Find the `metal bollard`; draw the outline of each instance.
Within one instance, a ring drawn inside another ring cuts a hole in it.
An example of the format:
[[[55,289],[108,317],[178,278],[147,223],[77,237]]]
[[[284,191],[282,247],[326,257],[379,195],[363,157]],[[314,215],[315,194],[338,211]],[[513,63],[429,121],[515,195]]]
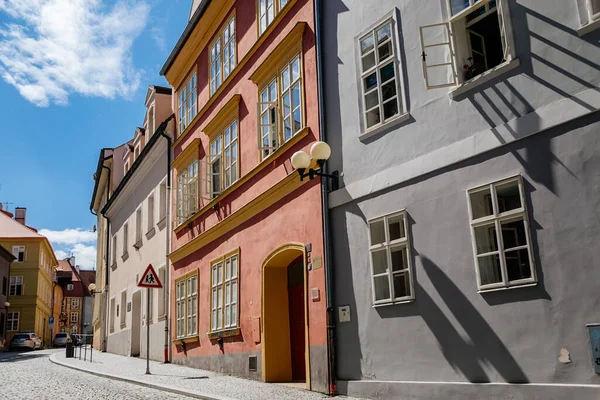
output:
[[[87,359],[87,345],[83,344],[81,345],[84,346],[85,346],[84,355],[84,361],[88,360]]]

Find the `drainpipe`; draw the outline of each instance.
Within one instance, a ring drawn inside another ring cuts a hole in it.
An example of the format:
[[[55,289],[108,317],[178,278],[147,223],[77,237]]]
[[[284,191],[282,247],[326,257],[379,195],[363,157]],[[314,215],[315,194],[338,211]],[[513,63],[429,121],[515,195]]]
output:
[[[171,247],[170,246],[170,218],[171,180],[171,154],[172,142],[171,137],[165,134],[166,125],[164,129],[160,131],[160,135],[164,137],[167,141],[167,184],[166,199],[165,203],[166,207],[166,211],[165,215],[166,221],[166,252],[165,257],[166,261],[165,268],[165,282],[162,282],[163,285],[164,295],[167,299],[167,303],[165,309],[165,315],[164,354],[164,363],[170,363],[171,345],[169,338],[170,310],[170,298],[169,294],[170,284],[170,274],[169,255]],[[173,119],[175,115],[173,113],[167,121]]]
[[[106,325],[108,308],[109,275],[110,264],[109,266],[110,254],[110,220],[103,212],[102,215],[106,220],[105,255],[106,253],[105,262],[105,274],[104,287],[102,290],[103,304],[104,312],[102,313],[101,328],[101,334],[102,342],[101,351],[107,352],[107,329]],[[107,169],[108,171],[106,198],[107,204],[110,198],[111,180],[112,169],[103,165],[103,169]]]
[[[332,395],[336,393],[335,338],[335,330],[333,284],[333,258],[331,248],[331,240],[330,217],[328,202],[328,179],[321,179],[322,212],[325,264],[326,308],[328,373],[329,393]],[[322,22],[323,4],[322,0],[314,0],[317,71],[318,101],[320,132],[321,136],[320,140],[326,142],[327,136],[324,95],[323,68],[323,49]],[[327,163],[325,163],[323,172],[327,174]]]

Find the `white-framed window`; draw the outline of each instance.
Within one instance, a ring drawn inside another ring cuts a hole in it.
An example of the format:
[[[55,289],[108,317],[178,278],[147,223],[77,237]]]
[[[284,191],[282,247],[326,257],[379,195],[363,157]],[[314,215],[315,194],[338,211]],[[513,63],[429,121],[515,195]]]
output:
[[[261,159],[265,158],[280,146],[304,128],[302,104],[303,104],[303,88],[302,65],[300,55],[297,55],[279,71],[276,77],[260,90],[259,95],[260,100],[257,107],[259,126],[258,139],[261,152]]]
[[[123,227],[123,255],[126,255],[128,252],[128,223],[125,223]]]
[[[238,316],[238,264],[239,257],[237,253],[214,262],[211,268],[211,332],[227,329],[237,328],[239,323]]]
[[[177,218],[179,225],[187,219],[197,211],[199,202],[198,195],[199,188],[198,181],[198,161],[194,160],[182,171],[178,174],[177,197]]]
[[[10,278],[9,291],[9,296],[20,296],[24,294],[23,286],[23,276],[11,276]]]
[[[194,274],[182,278],[176,281],[176,333],[178,338],[193,336],[198,334],[198,274]]]
[[[141,144],[139,144],[135,146],[134,153],[134,160],[135,160],[139,157],[141,150]]]
[[[71,323],[75,323],[79,322],[79,313],[77,312],[71,312],[70,319]]]
[[[371,272],[373,292],[373,305],[407,301],[414,299],[414,288],[411,264],[410,245],[408,234],[406,214],[405,210],[381,217],[369,220],[370,255],[371,263]]]
[[[68,284],[66,285],[67,291],[73,291],[74,289],[74,285],[72,284]]]
[[[272,23],[276,16],[287,4],[290,0],[258,0],[259,31],[259,35],[265,32],[268,26]]]
[[[12,246],[12,253],[15,258],[14,262],[23,262],[27,259],[26,258],[25,246]]]
[[[238,123],[237,119],[226,126],[224,130],[213,137],[209,147],[210,152],[205,161],[206,164],[205,169],[206,173],[205,184],[207,185],[206,192],[211,200],[219,195],[222,191],[232,185],[238,178]]]
[[[405,105],[404,92],[400,64],[398,40],[399,35],[397,20],[394,13],[360,36],[357,41],[357,49],[359,62],[362,118],[364,132],[374,129],[405,113]]]
[[[426,85],[428,89],[452,86],[471,80],[480,74],[512,60],[516,57],[510,12],[509,0],[447,0],[447,8],[450,18],[443,22],[420,27],[423,67]]]
[[[155,212],[154,207],[154,194],[152,194],[148,197],[147,202],[147,232],[151,231],[154,226],[154,216]]]
[[[18,331],[19,329],[19,312],[8,312],[7,315],[6,326],[6,330],[9,331]]]
[[[126,326],[126,317],[127,297],[127,293],[128,292],[125,291],[121,292],[120,315],[120,324],[122,328]]]
[[[197,113],[197,76],[195,72],[180,89],[178,93],[178,115],[179,119],[178,124],[178,135],[180,135],[193,120]]]
[[[124,174],[127,174],[128,170],[129,172],[130,166],[129,160],[127,160],[126,162],[125,160],[124,167]]]
[[[589,20],[592,21],[599,20],[600,18],[600,0],[586,0],[588,10],[589,14]]]
[[[166,182],[162,181],[159,187],[159,211],[158,216],[159,214],[158,222],[162,221],[166,216],[167,202],[167,187]]]
[[[71,302],[71,308],[74,309],[78,309],[79,307],[79,299],[72,299]]]
[[[212,96],[234,69],[236,64],[236,46],[235,23],[235,16],[232,16],[214,41],[210,47],[210,95]]]
[[[117,256],[117,236],[116,234],[112,236],[112,248],[111,263],[112,265],[116,264]]]
[[[526,209],[522,176],[519,176],[478,187],[467,191],[473,249],[476,269],[478,290],[501,288],[534,283],[536,279],[535,268],[531,245],[530,232]]]
[[[143,220],[142,211],[142,207],[140,206],[136,211],[136,224],[135,237],[135,241],[136,245],[140,243],[142,240],[142,228]]]

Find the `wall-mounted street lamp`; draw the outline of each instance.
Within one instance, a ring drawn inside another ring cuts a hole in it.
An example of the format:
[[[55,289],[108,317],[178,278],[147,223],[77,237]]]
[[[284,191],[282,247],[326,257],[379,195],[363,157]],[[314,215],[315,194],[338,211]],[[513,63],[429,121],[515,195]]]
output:
[[[4,304],[5,309],[8,309],[10,306],[10,302],[6,301]]]
[[[334,191],[339,188],[339,175],[338,171],[334,171],[330,174],[326,174],[322,172],[324,164],[329,158],[331,154],[331,148],[327,143],[319,141],[311,145],[310,156],[305,151],[298,151],[292,155],[291,160],[292,166],[299,172],[301,182],[306,176],[311,180],[318,176],[332,179],[331,190]],[[318,167],[317,169],[309,168],[312,160],[316,162]]]
[[[88,289],[91,295],[94,296],[97,294],[99,294],[103,292],[101,291],[96,291],[96,287],[95,283],[91,283],[88,287]]]

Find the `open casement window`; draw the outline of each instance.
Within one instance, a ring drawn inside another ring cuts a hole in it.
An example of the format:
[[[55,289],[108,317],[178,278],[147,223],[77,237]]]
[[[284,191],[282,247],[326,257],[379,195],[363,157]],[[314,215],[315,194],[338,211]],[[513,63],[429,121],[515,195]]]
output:
[[[279,146],[278,133],[278,112],[277,102],[258,102],[259,140],[258,144],[261,154],[261,159],[265,158],[269,155],[276,151]]]
[[[198,192],[199,187],[198,182],[199,171],[198,170],[198,161],[194,160],[191,164],[178,175],[177,188],[177,213],[178,223],[181,224],[196,212],[198,208],[199,199]]]
[[[211,153],[206,155],[202,162],[202,172],[203,170],[202,186],[200,193],[201,198],[206,202],[210,202],[220,194],[222,190],[222,175],[221,171],[222,167],[222,159],[220,153],[214,154]]]
[[[589,13],[589,17],[590,21],[600,20],[600,0],[587,0],[587,5]]]
[[[12,249],[12,253],[15,258],[14,262],[24,262],[25,260],[25,246],[13,246]]]
[[[405,212],[400,212],[369,221],[371,270],[374,305],[414,300],[414,294],[410,255],[410,246],[408,238],[406,216]]]
[[[531,246],[530,232],[526,210],[522,177],[516,177],[487,185],[468,191],[469,211],[471,222],[471,230],[477,277],[478,289],[483,290],[535,283],[536,278]]]
[[[420,27],[423,67],[426,85],[428,89],[453,86],[469,80],[486,71],[496,67],[515,58],[514,43],[510,13],[509,0],[448,0],[449,21]]]

